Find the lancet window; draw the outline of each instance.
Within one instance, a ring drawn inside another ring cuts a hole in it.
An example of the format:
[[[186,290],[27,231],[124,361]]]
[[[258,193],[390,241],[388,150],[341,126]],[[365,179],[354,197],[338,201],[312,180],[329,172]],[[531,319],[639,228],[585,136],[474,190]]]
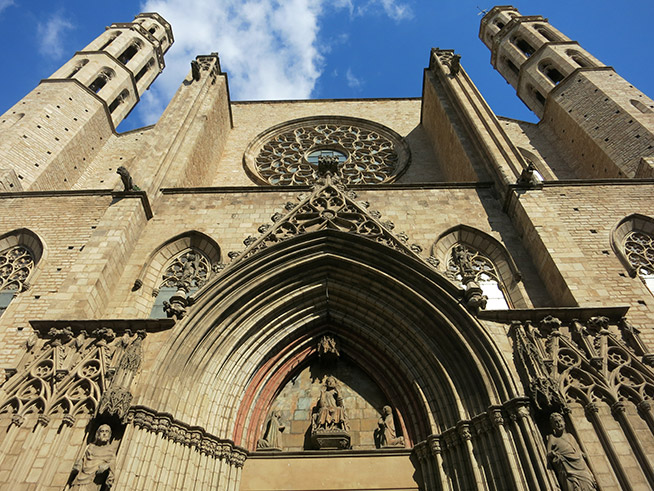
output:
[[[29,286],[27,281],[34,267],[35,263],[34,257],[31,251],[26,247],[22,245],[15,245],[0,252],[0,316],[4,312],[12,299],[16,294],[26,290]]]
[[[509,308],[497,269],[491,260],[479,251],[469,246],[462,244],[457,244],[451,250],[448,256],[446,273],[450,278],[464,286],[472,281],[476,282],[482,290],[487,299],[486,310],[498,309],[507,309]]]
[[[654,236],[640,231],[632,231],[625,236],[623,245],[624,251],[629,262],[643,281],[650,291],[654,294]]]

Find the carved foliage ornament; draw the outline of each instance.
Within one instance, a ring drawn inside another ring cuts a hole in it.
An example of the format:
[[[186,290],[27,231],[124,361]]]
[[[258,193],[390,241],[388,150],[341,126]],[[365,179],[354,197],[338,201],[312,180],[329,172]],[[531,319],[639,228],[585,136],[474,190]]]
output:
[[[318,179],[318,160],[321,155],[338,159],[335,175],[346,184],[378,184],[392,182],[404,171],[408,163],[410,154],[408,147],[401,137],[392,130],[376,123],[358,118],[324,116],[299,119],[276,126],[259,135],[249,146],[244,157],[246,169],[250,175],[262,184],[288,186],[313,184]]]
[[[27,279],[34,267],[34,260],[33,255],[30,250],[21,245],[17,245],[0,252],[0,290],[14,290],[20,292],[25,291],[28,287]]]

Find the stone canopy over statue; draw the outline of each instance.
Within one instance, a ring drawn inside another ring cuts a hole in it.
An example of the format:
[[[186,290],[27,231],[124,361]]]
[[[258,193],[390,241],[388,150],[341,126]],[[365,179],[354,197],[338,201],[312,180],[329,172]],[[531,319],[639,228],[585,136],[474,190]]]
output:
[[[346,449],[350,448],[350,439],[348,422],[342,396],[337,386],[336,379],[332,376],[328,376],[325,381],[321,391],[319,399],[313,410],[312,416],[311,433],[311,441],[315,449]]]

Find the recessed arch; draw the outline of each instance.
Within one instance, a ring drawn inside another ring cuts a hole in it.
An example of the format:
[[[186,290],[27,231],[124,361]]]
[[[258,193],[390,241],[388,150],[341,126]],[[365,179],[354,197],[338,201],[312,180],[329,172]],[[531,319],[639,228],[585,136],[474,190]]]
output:
[[[454,245],[461,244],[468,246],[486,255],[495,266],[504,291],[508,296],[511,304],[516,308],[522,308],[527,306],[526,301],[518,286],[521,279],[521,274],[510,254],[502,243],[490,235],[473,227],[464,224],[460,224],[449,229],[442,233],[433,244],[431,250],[431,255],[441,260],[442,269],[446,267],[446,258]]]
[[[422,262],[368,239],[330,229],[291,238],[231,265],[193,297],[194,303],[167,345],[160,352],[140,402],[193,421],[209,408],[201,424],[211,433],[235,440],[236,445],[252,445],[269,402],[286,375],[310,356],[315,337],[329,329],[345,341],[345,350],[361,358],[361,364],[384,384],[391,400],[408,400],[400,409],[412,441],[424,440],[430,433],[439,433],[518,395],[519,391],[502,355],[484,328],[461,303],[463,291]],[[219,382],[221,391],[210,389]],[[379,368],[381,358],[388,368]],[[403,397],[393,397],[394,390]]]
[[[630,275],[634,278],[640,274],[640,268],[629,257],[628,253],[625,248],[625,241],[633,233],[640,233],[648,237],[654,238],[654,219],[648,216],[637,213],[635,213],[625,217],[616,224],[611,232],[610,240],[612,249]],[[643,280],[651,290],[649,284],[643,276]]]
[[[212,265],[221,263],[221,249],[217,242],[206,234],[195,230],[191,230],[177,235],[160,244],[149,256],[143,265],[134,286],[135,290],[145,287],[154,294],[160,280],[164,268],[169,261],[175,256],[187,250],[196,249],[203,252],[207,257]]]

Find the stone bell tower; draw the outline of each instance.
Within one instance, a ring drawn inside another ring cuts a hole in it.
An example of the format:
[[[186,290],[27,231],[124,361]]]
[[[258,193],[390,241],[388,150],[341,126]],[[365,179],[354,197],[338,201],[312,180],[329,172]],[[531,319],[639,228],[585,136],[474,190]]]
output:
[[[76,52],[70,60],[0,117],[0,187],[7,191],[32,190],[69,189],[113,133],[116,127],[129,113],[139,100],[140,96],[152,83],[164,67],[164,54],[173,43],[172,29],[166,20],[156,13],[144,13],[136,16],[133,22],[113,24],[81,51]]]
[[[575,163],[579,178],[654,177],[652,165],[654,154],[654,101],[618,75],[612,67],[605,65],[549,24],[548,20],[540,16],[523,16],[512,6],[497,6],[490,10],[481,21],[479,37],[491,51],[491,63],[516,90],[518,95],[531,110],[541,118],[540,125],[553,133],[571,162]]]

